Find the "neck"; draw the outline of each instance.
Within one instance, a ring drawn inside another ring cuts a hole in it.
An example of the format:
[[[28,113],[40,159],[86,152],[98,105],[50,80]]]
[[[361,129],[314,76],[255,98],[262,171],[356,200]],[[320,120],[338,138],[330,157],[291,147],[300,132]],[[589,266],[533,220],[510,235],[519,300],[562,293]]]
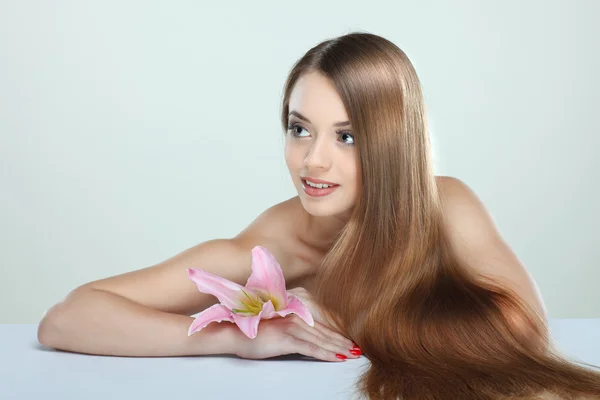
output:
[[[314,216],[303,210],[305,218],[305,223],[302,232],[303,241],[310,245],[312,247],[323,250],[328,250],[332,245],[336,237],[346,224],[348,220],[348,216]]]

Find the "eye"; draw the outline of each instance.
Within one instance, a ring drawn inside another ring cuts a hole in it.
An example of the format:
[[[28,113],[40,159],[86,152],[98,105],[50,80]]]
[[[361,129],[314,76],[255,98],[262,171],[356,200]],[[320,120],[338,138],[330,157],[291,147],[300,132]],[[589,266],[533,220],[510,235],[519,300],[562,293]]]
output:
[[[288,131],[291,131],[292,135],[292,137],[298,138],[299,137],[304,137],[297,135],[302,131],[298,132],[297,131],[298,127],[299,128],[302,130],[306,129],[304,128],[298,124],[291,124],[289,125],[288,126]]]
[[[287,128],[289,132],[290,131],[293,138],[302,138],[306,136],[300,136],[299,134],[306,129],[297,123],[293,123],[295,124],[289,124]],[[348,146],[353,146],[354,144],[354,137],[350,132],[346,131],[340,131],[336,132],[340,137],[345,138],[351,140],[350,142],[342,141],[342,144]],[[300,131],[296,131],[299,127]]]
[[[340,132],[337,133],[341,136],[339,137],[344,137],[344,135],[347,139],[349,137],[351,141],[350,143],[346,142],[343,142],[343,144],[348,145],[353,145],[354,143],[354,138],[352,134],[348,132],[344,131]]]

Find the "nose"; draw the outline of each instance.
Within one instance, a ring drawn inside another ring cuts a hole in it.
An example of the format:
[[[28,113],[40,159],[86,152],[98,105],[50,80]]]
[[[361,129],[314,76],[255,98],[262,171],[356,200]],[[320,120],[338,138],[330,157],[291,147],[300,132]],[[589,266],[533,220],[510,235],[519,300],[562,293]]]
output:
[[[305,166],[310,170],[318,170],[316,169],[326,170],[330,168],[331,160],[328,153],[327,145],[324,140],[316,140],[309,150],[309,152],[305,158],[304,161]]]

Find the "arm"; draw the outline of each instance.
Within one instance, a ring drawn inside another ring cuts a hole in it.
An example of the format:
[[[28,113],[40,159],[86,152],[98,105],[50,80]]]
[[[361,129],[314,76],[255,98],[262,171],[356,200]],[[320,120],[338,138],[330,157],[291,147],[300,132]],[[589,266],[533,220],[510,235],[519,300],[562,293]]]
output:
[[[190,315],[201,311],[218,301],[213,296],[199,292],[196,286],[187,276],[187,267],[201,268],[243,285],[250,274],[251,252],[234,239],[218,239],[199,244],[155,266],[88,283],[74,290],[61,302],[50,308],[45,314],[38,328],[38,339],[41,344],[64,350],[92,354],[134,356],[168,356],[231,353],[238,333],[232,323],[211,324],[199,332],[188,337],[187,331],[193,319]]]
[[[498,231],[491,216],[483,204],[469,187],[460,180],[450,177],[442,177],[440,187],[444,215],[446,219],[446,232],[450,238],[450,242],[454,252],[461,262],[475,272],[498,280],[514,291],[523,300],[541,315],[545,323],[547,323],[547,313],[542,297],[534,279],[501,236]]]

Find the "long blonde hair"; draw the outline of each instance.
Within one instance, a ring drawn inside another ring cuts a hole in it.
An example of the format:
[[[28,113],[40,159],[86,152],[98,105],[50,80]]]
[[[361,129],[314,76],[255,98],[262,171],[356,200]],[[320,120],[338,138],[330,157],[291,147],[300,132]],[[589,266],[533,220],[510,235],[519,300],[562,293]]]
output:
[[[574,396],[600,396],[600,373],[562,358],[552,346],[544,319],[510,290],[496,282],[476,276],[458,262],[444,233],[445,222],[434,174],[425,107],[420,83],[413,66],[404,52],[388,40],[370,33],[354,32],[317,44],[295,63],[285,84],[281,117],[283,128],[287,131],[290,93],[298,79],[305,73],[317,71],[330,79],[342,99],[352,125],[363,183],[349,221],[333,242],[316,273],[314,299],[333,325],[360,346],[371,366],[359,377],[357,390],[370,399],[474,399],[531,399],[548,393],[568,400]]]

